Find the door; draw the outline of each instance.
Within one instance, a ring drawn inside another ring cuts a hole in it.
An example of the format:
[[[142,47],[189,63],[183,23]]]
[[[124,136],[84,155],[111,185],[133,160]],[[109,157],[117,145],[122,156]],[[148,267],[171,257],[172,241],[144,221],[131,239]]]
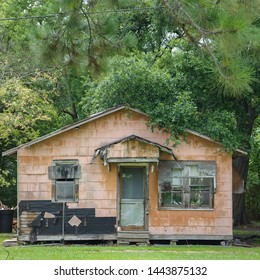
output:
[[[121,167],[120,172],[120,225],[122,230],[141,230],[145,229],[146,221],[146,167]]]

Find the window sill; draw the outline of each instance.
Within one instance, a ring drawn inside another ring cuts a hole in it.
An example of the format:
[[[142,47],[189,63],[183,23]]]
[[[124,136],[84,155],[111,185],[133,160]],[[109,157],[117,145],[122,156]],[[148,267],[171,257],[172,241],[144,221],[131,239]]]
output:
[[[79,202],[78,198],[77,200],[52,200],[52,203],[78,203]]]
[[[164,207],[158,207],[158,210],[161,211],[215,211],[215,209],[213,208],[180,208]]]

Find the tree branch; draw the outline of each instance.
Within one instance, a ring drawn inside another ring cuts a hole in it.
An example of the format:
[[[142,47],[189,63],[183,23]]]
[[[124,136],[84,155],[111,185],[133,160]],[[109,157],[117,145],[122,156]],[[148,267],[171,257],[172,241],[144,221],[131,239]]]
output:
[[[88,54],[90,58],[91,56],[91,46],[93,42],[92,31],[90,23],[90,21],[89,17],[87,13],[83,8],[82,6],[81,9],[81,10],[83,14],[86,19],[88,24],[89,34],[89,39],[88,50]]]

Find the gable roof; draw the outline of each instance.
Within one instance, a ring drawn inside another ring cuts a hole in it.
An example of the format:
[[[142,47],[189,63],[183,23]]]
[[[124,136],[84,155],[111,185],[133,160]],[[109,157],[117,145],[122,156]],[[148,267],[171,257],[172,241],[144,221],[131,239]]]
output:
[[[141,114],[144,116],[148,117],[148,115],[140,110],[123,105],[115,107],[114,107],[104,111],[94,114],[93,114],[86,118],[82,120],[69,125],[63,127],[55,131],[48,134],[42,136],[36,139],[16,147],[8,150],[2,153],[2,156],[7,156],[15,154],[20,148],[29,147],[33,145],[48,139],[55,136],[73,129],[78,128],[83,125],[103,117],[114,113],[123,110],[127,110]],[[222,144],[206,136],[192,130],[186,128],[186,132],[197,136],[220,145],[222,145]],[[247,155],[247,153],[241,150],[237,149],[236,152],[243,155]]]

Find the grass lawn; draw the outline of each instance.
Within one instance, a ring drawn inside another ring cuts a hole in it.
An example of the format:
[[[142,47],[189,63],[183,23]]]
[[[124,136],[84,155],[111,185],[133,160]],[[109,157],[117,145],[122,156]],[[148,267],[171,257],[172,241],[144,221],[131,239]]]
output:
[[[2,242],[11,236],[7,234],[0,234],[0,260],[8,259],[9,260],[260,260],[260,247],[244,247],[228,246],[190,245],[162,246],[148,245],[150,246],[120,246],[116,245],[108,246],[76,245],[31,245],[8,247],[3,247]]]
[[[237,238],[247,242],[249,244],[260,247],[260,221],[252,221],[251,223],[246,225],[237,227],[233,229],[233,236],[235,240]]]

